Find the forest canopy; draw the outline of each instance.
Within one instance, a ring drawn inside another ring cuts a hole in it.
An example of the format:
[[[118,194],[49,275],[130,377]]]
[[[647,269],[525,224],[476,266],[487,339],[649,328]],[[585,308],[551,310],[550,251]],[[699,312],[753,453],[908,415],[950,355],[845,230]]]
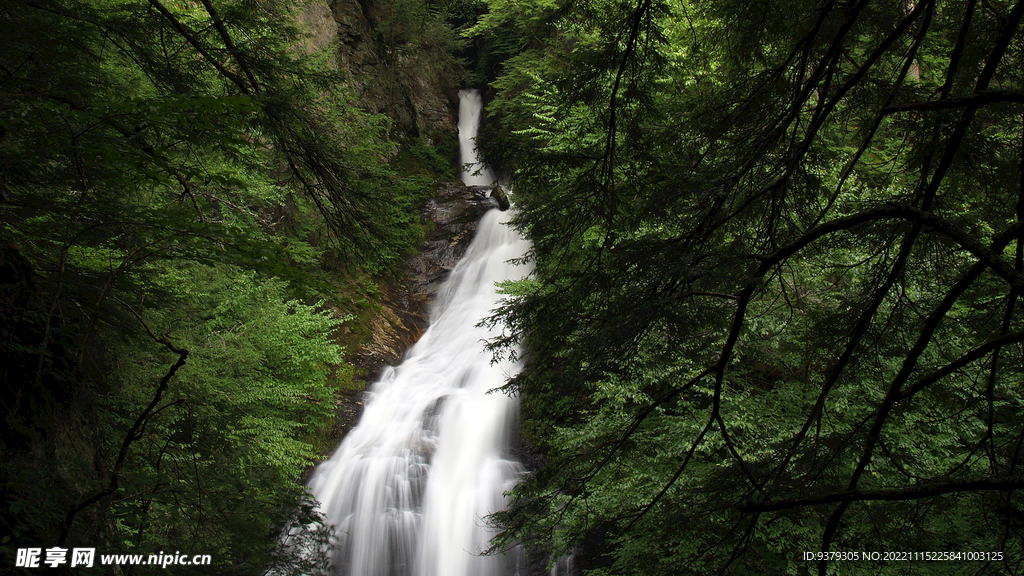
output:
[[[501,530],[495,549],[522,543],[553,556],[575,552],[589,575],[1023,573],[1024,307],[1024,0],[485,0],[487,10],[467,33],[481,50],[477,77],[495,77],[480,147],[489,163],[510,171],[517,207],[516,225],[533,241],[534,276],[503,286],[510,299],[492,319],[509,327],[494,351],[529,350],[526,369],[506,386],[522,400],[522,434],[544,458],[513,492],[513,506],[492,518]],[[280,530],[317,526],[318,519],[295,480],[317,451],[318,431],[334,412],[333,391],[350,376],[334,334],[349,318],[323,301],[326,267],[366,274],[388,270],[417,238],[412,218],[424,182],[395,173],[389,119],[359,109],[346,72],[330,69],[325,53],[304,53],[293,4],[279,0],[0,0],[0,363],[4,419],[0,548],[8,558],[23,547],[103,543],[121,551],[192,550],[217,556],[219,574],[318,573],[325,561],[277,547]],[[428,32],[448,51],[459,49],[446,26],[415,26],[451,9],[467,20],[483,9],[477,2],[402,2],[392,5],[381,56],[393,76],[410,79],[402,63]],[[907,562],[842,553],[944,553],[947,560]]]
[[[313,574],[324,568],[324,558],[288,556],[278,545],[284,527],[315,527],[318,519],[297,480],[321,450],[337,413],[336,390],[352,379],[335,334],[350,317],[328,302],[339,274],[354,282],[394,266],[420,236],[413,220],[430,179],[402,176],[391,166],[397,147],[389,138],[390,121],[358,108],[347,71],[332,69],[328,52],[307,52],[294,16],[304,6],[280,1],[0,0],[0,376],[4,423],[0,476],[5,487],[0,548],[13,567],[16,549],[104,545],[100,552],[197,552],[215,557],[218,573],[259,574],[277,564],[280,573]]]
[[[503,531],[497,547],[523,540],[557,555],[581,550],[589,574],[758,574],[1021,573],[1022,567],[1024,371],[1024,200],[1021,195],[1024,140],[1024,2],[964,0],[599,1],[586,3],[491,0],[475,34],[512,33],[522,49],[504,64],[483,147],[490,162],[512,167],[519,226],[534,242],[535,277],[505,286],[511,300],[493,319],[510,325],[507,337],[491,344],[501,354],[522,340],[529,351],[527,368],[506,387],[523,398],[523,433],[547,458],[515,491],[513,507],[494,518]],[[942,552],[954,561],[910,563],[866,557],[844,562],[804,558],[803,552]]]

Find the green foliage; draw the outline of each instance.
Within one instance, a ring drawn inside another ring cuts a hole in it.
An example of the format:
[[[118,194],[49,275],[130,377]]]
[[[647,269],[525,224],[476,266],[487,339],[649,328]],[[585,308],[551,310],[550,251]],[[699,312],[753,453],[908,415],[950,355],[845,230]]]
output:
[[[445,154],[436,147],[430,145],[424,138],[420,137],[413,142],[408,148],[408,152],[413,156],[424,166],[426,173],[438,178],[454,178],[455,176],[452,163],[451,158],[457,157],[458,151],[452,150]]]
[[[176,14],[155,0],[145,9],[125,2],[102,8],[85,2],[68,5],[54,3],[23,10],[7,5],[7,47],[17,72],[6,80],[10,97],[4,107],[5,176],[11,204],[46,209],[28,193],[42,183],[86,194],[80,207],[67,197],[69,211],[76,215],[108,193],[127,200],[129,193],[160,194],[164,201],[192,202],[192,218],[218,212],[225,203],[241,207],[239,192],[256,196],[260,190],[295,184],[324,216],[336,249],[348,259],[388,264],[404,253],[411,238],[407,221],[408,203],[424,193],[420,185],[398,178],[387,166],[396,149],[387,139],[388,120],[354,108],[343,73],[325,70],[314,56],[300,55],[288,45],[298,32],[290,26],[287,6],[273,2],[256,11],[228,3],[209,13],[200,4]],[[212,54],[225,53],[235,61],[233,72]],[[231,32],[245,38],[244,49],[231,41]],[[58,38],[40,49],[40,38]],[[283,192],[261,200],[281,201]]]
[[[124,547],[147,551],[170,547],[204,551],[239,573],[256,572],[267,565],[269,552],[275,547],[278,514],[293,505],[301,489],[292,483],[317,456],[308,439],[309,429],[334,414],[333,390],[327,380],[331,367],[341,363],[340,349],[328,336],[343,321],[295,300],[286,300],[284,283],[231,267],[220,266],[171,269],[154,279],[155,286],[174,286],[176,304],[149,315],[147,325],[173,326],[177,345],[190,350],[188,362],[176,375],[176,385],[170,388],[147,424],[147,434],[136,441],[111,515],[118,521],[113,539]],[[128,339],[111,353],[118,361],[111,378],[126,384],[104,398],[103,407],[112,412],[108,437],[120,443],[119,430],[126,429],[151,400],[154,385],[170,363],[165,349],[155,344],[139,349],[139,338]]]
[[[277,545],[281,531],[298,516],[315,523],[315,515],[302,507],[299,479],[322,443],[335,411],[333,383],[350,382],[352,368],[342,361],[333,331],[339,323],[313,295],[332,292],[323,269],[337,263],[355,278],[393,266],[418,240],[417,205],[428,189],[422,177],[401,177],[391,164],[398,148],[389,141],[390,121],[357,108],[347,73],[325,68],[325,55],[301,53],[302,39],[288,2],[130,2],[119,0],[0,1],[0,338],[4,433],[0,474],[6,490],[0,545],[6,552],[19,547],[97,545],[148,552],[190,550],[214,556],[220,573],[257,573],[275,564],[308,565],[326,559]]]
[[[890,574],[911,565],[869,560],[841,563],[803,561],[802,551],[1002,551],[1001,562],[913,563],[913,573],[1013,573],[1022,557],[1020,513],[1020,401],[1023,278],[1020,101],[1023,4],[959,2],[707,2],[561,3],[499,0],[476,30],[508,26],[537,41],[507,63],[491,113],[490,157],[513,167],[520,227],[534,241],[535,278],[508,288],[514,300],[498,314],[512,329],[494,348],[526,342],[531,363],[507,388],[523,397],[523,434],[546,454],[545,464],[515,489],[515,505],[495,518],[505,529],[498,546],[526,540],[557,553],[603,541],[583,554],[608,561],[592,574]]]

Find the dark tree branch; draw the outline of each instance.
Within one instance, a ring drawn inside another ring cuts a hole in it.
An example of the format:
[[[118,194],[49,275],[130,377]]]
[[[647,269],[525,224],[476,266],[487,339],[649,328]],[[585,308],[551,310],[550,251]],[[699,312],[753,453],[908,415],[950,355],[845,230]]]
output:
[[[905,402],[924,389],[940,380],[953,374],[993,352],[1005,346],[1024,342],[1024,333],[1006,335],[988,342],[963,355],[959,359],[920,379],[907,389],[901,392],[895,402]]]
[[[935,101],[906,103],[885,108],[880,112],[884,115],[910,111],[937,111],[968,107],[976,108],[982,106],[1003,103],[1024,103],[1024,92],[1019,91],[991,89],[977,92],[967,96],[956,98],[949,98]]]
[[[950,61],[947,71],[946,78],[943,85],[939,91],[943,98],[947,97],[952,87],[958,67],[966,46],[977,1],[978,0],[969,0],[965,9],[965,13],[962,25],[957,38],[957,43],[950,56]]]
[[[825,223],[807,232],[799,238],[779,249],[764,260],[758,270],[759,276],[763,276],[776,266],[812,243],[827,235],[876,221],[888,219],[902,219],[921,224],[951,239],[972,254],[1012,286],[1024,288],[1024,274],[1016,270],[1012,263],[990,248],[985,246],[976,238],[968,234],[952,223],[926,210],[906,206],[892,205],[884,205]],[[1024,230],[1024,225],[1017,224],[1010,232]]]
[[[853,491],[857,489],[860,478],[870,462],[884,426],[891,411],[899,401],[902,388],[914,370],[920,357],[931,342],[933,335],[946,315],[960,297],[982,274],[989,267],[985,261],[979,261],[970,268],[953,287],[949,289],[943,299],[927,317],[913,346],[907,353],[900,369],[894,378],[881,405],[877,411],[862,454],[849,480],[847,491]],[[840,521],[851,501],[842,501],[830,517],[822,541],[822,551],[827,551],[832,539],[838,529]],[[995,247],[1003,239],[1014,236],[1010,234],[1005,234],[995,242]],[[825,564],[819,564],[819,573],[823,572]]]
[[[173,352],[178,354],[178,359],[169,369],[159,383],[150,402],[128,431],[122,442],[110,476],[110,480],[105,488],[71,508],[66,515],[58,541],[58,545],[65,545],[76,515],[81,511],[89,506],[114,494],[118,488],[121,469],[128,455],[131,445],[143,436],[147,422],[155,410],[175,373],[185,364],[189,353],[187,349],[179,348],[174,345],[164,336],[156,337],[146,325],[146,331],[157,341]]]
[[[243,94],[250,95],[253,91],[249,85],[219,62],[188,27],[178,20],[176,16],[158,0],[147,0],[160,13],[185,40],[195,48],[197,52],[223,76],[237,86]]]
[[[697,448],[716,421],[714,417],[712,417],[693,441],[682,462],[672,477],[663,487],[659,493],[638,512],[634,516],[627,526],[620,533],[620,535],[626,533],[662,499],[683,473],[695,453]]]
[[[760,502],[748,502],[738,505],[738,510],[744,513],[764,513],[825,504],[873,501],[902,501],[924,499],[953,493],[1014,490],[1024,487],[1024,474],[1004,477],[949,480],[951,481],[921,483],[911,487],[873,490],[853,490],[792,499],[771,500]]]
[[[682,386],[673,389],[667,394],[645,407],[634,419],[630,426],[612,446],[605,458],[582,480],[585,482],[594,478],[599,472],[611,459],[614,455],[625,443],[639,427],[646,418],[659,406],[673,399],[687,390],[694,385],[701,379],[709,374],[712,370],[706,369]]]
[[[251,69],[243,56],[236,47],[224,23],[217,10],[209,0],[201,0],[204,7],[211,18],[227,50],[234,58],[248,79],[253,91],[257,93],[261,92],[260,85]]]
[[[855,490],[862,474],[871,459],[877,439],[906,379],[916,365],[918,359],[930,341],[932,334],[948,310],[960,295],[954,287],[925,324],[914,347],[907,355],[900,371],[895,378],[878,412],[863,453],[848,482],[848,490]],[[972,121],[978,105],[969,105],[957,123],[947,143],[943,154],[930,179],[922,177],[922,210],[929,211],[940,186],[951,166]],[[997,68],[1008,48],[1024,13],[1024,0],[1015,6],[975,85],[975,93],[987,90]],[[822,539],[821,551],[828,551],[840,525],[841,520],[851,502],[847,501],[840,503],[827,522]],[[982,263],[977,263],[957,285],[963,292],[983,270]],[[922,225],[919,221],[912,230],[909,240],[914,241]],[[827,562],[819,562],[818,575],[824,576],[827,569]]]

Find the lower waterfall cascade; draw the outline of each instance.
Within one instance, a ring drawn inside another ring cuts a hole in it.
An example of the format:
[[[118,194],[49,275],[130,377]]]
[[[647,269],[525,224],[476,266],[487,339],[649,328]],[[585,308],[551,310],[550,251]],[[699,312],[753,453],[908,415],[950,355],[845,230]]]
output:
[[[516,401],[501,392],[487,393],[503,385],[520,367],[509,360],[494,361],[484,342],[499,335],[502,327],[481,325],[501,300],[495,282],[526,277],[533,267],[510,262],[525,255],[530,244],[507,225],[509,213],[491,209],[481,219],[474,240],[439,291],[430,313],[430,325],[399,366],[387,368],[365,397],[365,409],[357,426],[348,433],[332,457],[314,470],[308,485],[328,523],[335,527],[336,543],[332,564],[335,574],[350,576],[511,576],[525,571],[521,551],[483,556],[494,533],[483,518],[507,506],[506,492],[519,480],[524,468],[508,455],[516,424]]]

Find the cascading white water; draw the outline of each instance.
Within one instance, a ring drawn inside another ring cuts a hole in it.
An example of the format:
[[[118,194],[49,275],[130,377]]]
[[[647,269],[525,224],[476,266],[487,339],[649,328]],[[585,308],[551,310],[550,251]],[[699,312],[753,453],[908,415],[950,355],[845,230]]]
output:
[[[471,169],[460,173],[460,177],[467,186],[493,186],[497,180],[493,172],[486,166],[480,163],[476,152],[475,139],[478,131],[483,104],[481,94],[476,90],[463,90],[458,93],[460,102],[458,123],[460,152],[460,161],[464,167],[469,165]]]
[[[516,402],[502,393],[487,394],[520,369],[508,361],[493,363],[483,344],[500,330],[477,326],[499,303],[495,282],[524,277],[531,267],[508,263],[524,254],[530,245],[506,225],[507,213],[491,210],[480,221],[476,237],[441,289],[431,312],[431,324],[398,367],[388,368],[368,394],[360,423],[350,431],[333,456],[314,471],[309,485],[329,523],[336,527],[337,545],[333,563],[336,574],[355,576],[503,576],[513,573],[518,557],[481,556],[493,535],[482,518],[505,507],[504,492],[512,487],[522,472],[521,466],[506,455],[515,419]]]

